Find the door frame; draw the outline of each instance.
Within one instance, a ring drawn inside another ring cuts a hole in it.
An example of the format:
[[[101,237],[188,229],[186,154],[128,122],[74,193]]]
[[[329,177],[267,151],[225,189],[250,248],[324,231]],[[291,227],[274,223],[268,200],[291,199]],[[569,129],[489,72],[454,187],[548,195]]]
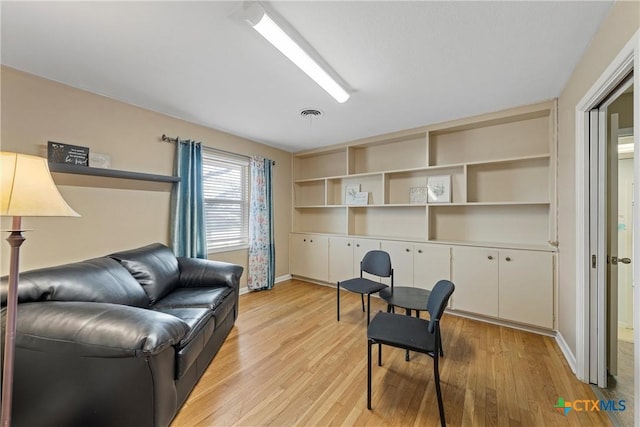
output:
[[[633,70],[634,96],[634,109],[636,118],[640,109],[640,31],[637,31],[621,50],[576,106],[576,143],[575,147],[576,183],[576,358],[576,375],[583,382],[589,382],[589,309],[589,277],[590,273],[589,230],[589,111],[598,106],[603,99]],[[636,355],[640,354],[640,293],[635,287],[633,298],[635,307],[633,319],[634,331],[634,350]],[[640,423],[640,358],[634,357],[634,383],[635,425]],[[634,120],[634,136],[635,152],[640,154],[640,145],[638,136],[640,132],[640,120]],[[635,155],[634,160],[634,182],[640,182],[640,155]],[[634,206],[634,230],[640,231],[640,215],[638,215],[638,206]],[[633,261],[634,277],[640,277],[640,263]],[[636,232],[634,238],[634,246],[640,249],[640,232]],[[640,200],[640,184],[634,190],[635,200]]]

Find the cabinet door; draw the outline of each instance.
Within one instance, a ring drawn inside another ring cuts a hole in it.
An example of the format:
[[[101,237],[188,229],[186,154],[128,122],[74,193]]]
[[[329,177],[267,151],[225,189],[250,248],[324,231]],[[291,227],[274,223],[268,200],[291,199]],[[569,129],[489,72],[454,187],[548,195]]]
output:
[[[291,274],[328,282],[328,238],[325,236],[306,234],[291,234],[290,237],[291,262],[290,266]]]
[[[386,241],[381,242],[381,249],[389,253],[394,273],[394,284],[398,286],[413,286],[414,282],[413,271],[414,267],[413,258],[413,244],[404,242]],[[384,283],[390,284],[389,280],[383,280]]]
[[[441,245],[415,244],[413,252],[414,278],[414,287],[431,290],[438,281],[443,279],[450,280],[451,276],[451,247]]]
[[[329,237],[329,281],[335,283],[355,277],[354,272],[354,244],[352,238],[340,237]]]
[[[499,297],[499,316],[505,319],[553,329],[553,254],[547,252],[525,251],[516,250],[510,251],[500,250],[500,265],[499,280],[500,284]]]
[[[451,272],[455,290],[452,296],[452,308],[489,316],[497,317],[499,313],[498,306],[499,302],[498,295],[498,251],[489,249],[466,247],[452,247],[452,253]]]
[[[380,250],[380,241],[371,239],[353,239],[354,246],[353,259],[353,269],[354,277],[359,277],[360,271],[360,263],[366,253],[372,250]],[[377,276],[370,275],[365,272],[363,276],[373,280],[380,280]]]

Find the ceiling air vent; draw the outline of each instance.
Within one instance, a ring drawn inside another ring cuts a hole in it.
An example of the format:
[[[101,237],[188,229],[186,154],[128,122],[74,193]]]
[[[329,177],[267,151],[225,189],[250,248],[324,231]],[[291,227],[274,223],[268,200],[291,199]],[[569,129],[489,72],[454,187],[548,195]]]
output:
[[[312,118],[321,116],[323,114],[320,110],[314,109],[304,109],[300,111],[300,115],[304,118]]]

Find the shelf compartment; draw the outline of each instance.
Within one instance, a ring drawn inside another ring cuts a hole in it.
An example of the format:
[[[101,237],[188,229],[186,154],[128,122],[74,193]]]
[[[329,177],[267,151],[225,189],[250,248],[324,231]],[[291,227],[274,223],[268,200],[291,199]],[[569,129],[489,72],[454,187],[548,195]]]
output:
[[[296,207],[313,206],[325,205],[325,180],[314,180],[312,181],[294,182],[294,202]]]
[[[347,163],[347,148],[318,153],[299,155],[294,155],[293,164],[294,181],[301,180],[347,175],[346,167]]]
[[[467,171],[467,202],[525,202],[529,201],[540,202],[548,202],[550,197],[549,160],[548,156],[517,160],[468,165]]]
[[[461,203],[466,200],[465,196],[466,192],[465,186],[464,169],[461,165],[457,167],[421,169],[417,170],[387,173],[385,175],[385,203],[394,205],[399,204],[410,204],[410,188],[415,187],[427,187],[427,176],[444,175],[451,175],[451,187],[452,201],[455,203]]]
[[[489,243],[494,242],[504,244],[520,244],[542,246],[548,246],[548,226],[550,205],[548,203],[534,204],[512,204],[498,205],[494,204],[478,205],[429,205],[429,240],[438,241],[482,242]]]
[[[426,133],[420,133],[399,139],[382,141],[362,146],[353,146],[349,148],[349,163],[348,174],[355,174],[373,172],[378,172],[395,169],[406,169],[426,167],[426,150],[427,144],[426,137]]]
[[[383,203],[382,188],[383,188],[382,179],[382,174],[366,174],[353,177],[346,177],[329,179],[327,182],[327,204],[332,205],[345,205],[345,187],[348,185],[360,185],[360,191],[369,192],[368,204],[379,204]]]
[[[464,126],[434,131],[429,134],[429,156],[430,166],[490,161],[503,158],[549,155],[550,149],[549,139],[551,120],[548,109],[537,114],[514,117],[511,121],[488,121],[484,125]]]
[[[419,205],[414,205],[410,206],[401,206],[349,207],[348,210],[349,225],[348,234],[355,236],[401,239],[424,241],[427,234],[426,207]]]
[[[70,164],[54,163],[49,163],[48,165],[51,172],[58,173],[72,174],[104,177],[113,178],[139,180],[143,181],[160,182],[172,183],[181,181],[179,177],[173,176],[134,172],[111,169],[90,167]]]
[[[293,228],[294,232],[307,232],[325,234],[333,234],[344,235],[347,229],[346,220],[345,207],[336,206],[330,207],[316,207],[294,208],[293,217]]]

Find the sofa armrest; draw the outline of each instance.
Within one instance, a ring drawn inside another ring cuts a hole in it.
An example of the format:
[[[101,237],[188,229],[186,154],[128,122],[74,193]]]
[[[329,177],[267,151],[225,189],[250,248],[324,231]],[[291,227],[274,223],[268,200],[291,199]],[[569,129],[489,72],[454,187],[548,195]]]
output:
[[[147,309],[107,303],[67,302],[33,302],[19,305],[17,320],[16,343],[18,347],[44,352],[67,353],[83,357],[146,357],[157,354],[168,347],[178,343],[186,334],[189,328],[185,322],[173,316]]]
[[[243,267],[239,265],[218,261],[184,257],[178,257],[178,261],[180,273],[180,287],[206,287],[227,286],[233,288],[237,293],[239,290],[239,282],[243,272]]]

